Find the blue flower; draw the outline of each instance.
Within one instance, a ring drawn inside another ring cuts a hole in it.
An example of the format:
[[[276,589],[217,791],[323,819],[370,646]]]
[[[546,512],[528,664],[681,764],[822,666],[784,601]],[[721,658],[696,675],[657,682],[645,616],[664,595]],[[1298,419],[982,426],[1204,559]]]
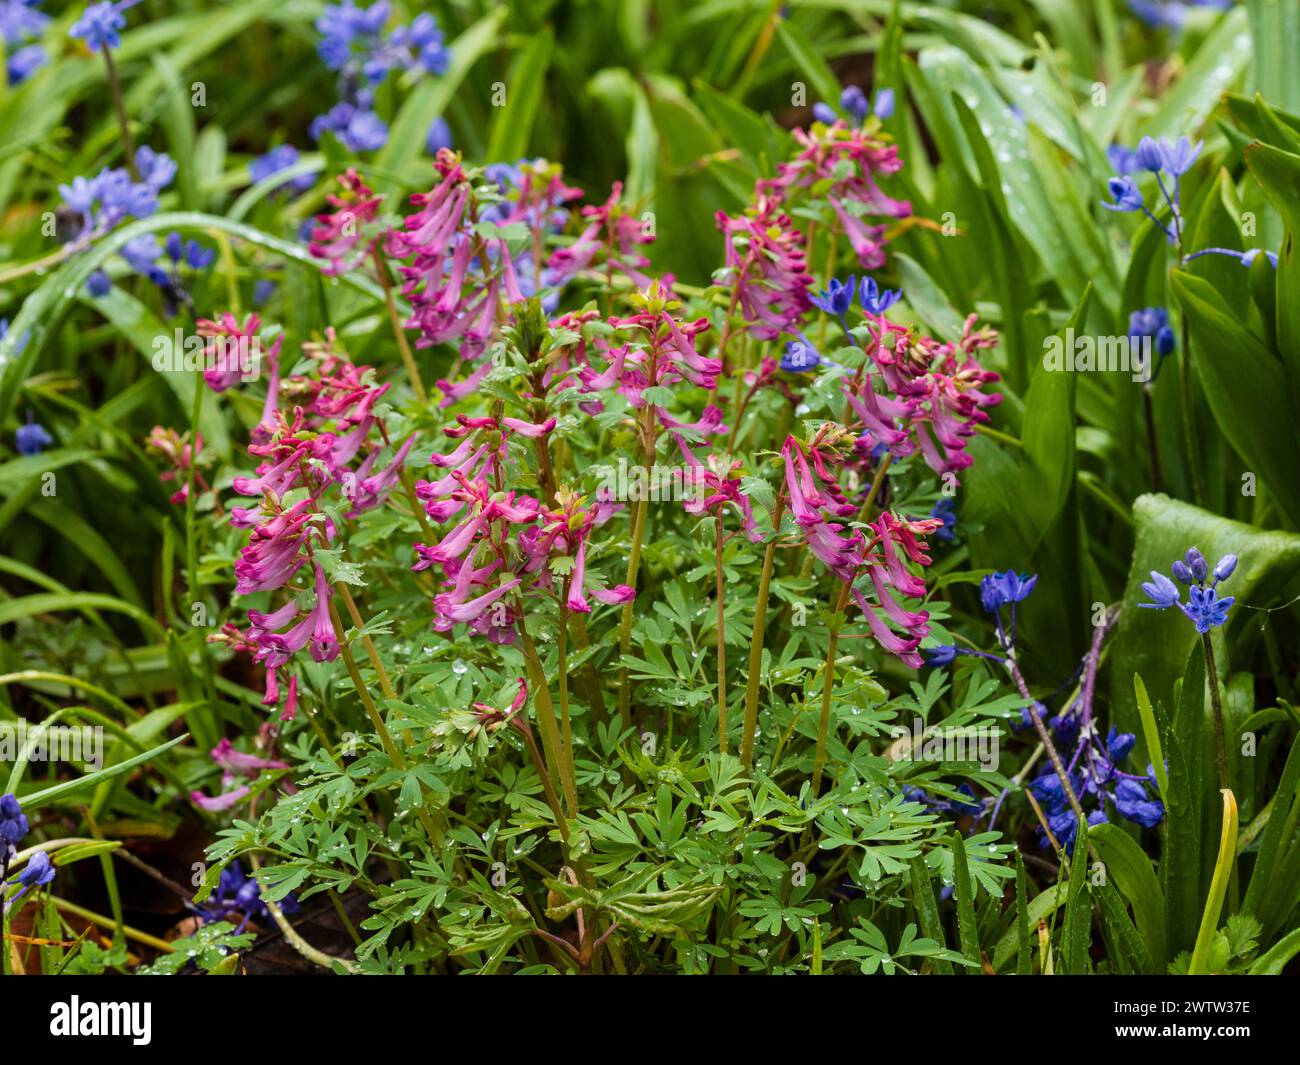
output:
[[[46,447],[53,443],[53,439],[44,427],[32,420],[20,426],[15,433],[15,446],[20,455],[33,456],[42,453]]]
[[[281,144],[249,163],[250,176],[254,183],[259,183],[275,175],[296,165],[300,158],[298,149],[289,144]],[[276,187],[277,192],[301,193],[311,188],[315,183],[315,175],[308,173],[285,180]]]
[[[877,317],[882,315],[902,298],[902,290],[883,290],[879,289],[875,280],[871,278],[865,278],[861,287],[860,298],[864,311]]]
[[[800,373],[809,372],[815,369],[820,365],[822,358],[813,345],[805,338],[800,335],[800,339],[788,342],[780,363],[781,369],[787,372]]]
[[[890,88],[882,88],[877,92],[873,106],[873,114],[883,120],[890,118],[894,112],[895,104],[895,97],[894,90]]]
[[[1147,828],[1152,828],[1159,824],[1164,816],[1164,806],[1160,800],[1149,798],[1145,785],[1141,781],[1123,778],[1116,786],[1112,798],[1115,806],[1119,813],[1128,820]]]
[[[924,651],[930,666],[939,668],[945,667],[953,662],[957,656],[957,648],[952,645],[938,645]]]
[[[842,109],[849,114],[859,123],[863,122],[869,113],[870,106],[862,89],[854,84],[843,89],[840,101]]]
[[[1143,209],[1144,205],[1143,199],[1141,194],[1132,178],[1127,176],[1115,176],[1108,180],[1108,188],[1114,202],[1109,204],[1103,201],[1102,206],[1112,211],[1125,212],[1131,212]]]
[[[1166,138],[1161,138],[1158,149],[1161,167],[1172,176],[1179,177],[1189,170],[1199,155],[1203,147],[1203,141],[1199,141],[1192,145],[1185,135],[1174,144]]]
[[[813,105],[812,110],[814,119],[827,125],[833,124],[837,119],[837,115],[831,106],[822,101],[818,101]]]
[[[1127,175],[1133,172],[1137,167],[1135,151],[1117,143],[1109,146],[1107,150],[1107,157],[1117,175]]]
[[[1241,261],[1243,266],[1249,267],[1262,251],[1256,247],[1241,254]],[[1264,252],[1264,253],[1271,265],[1276,269],[1278,262],[1278,257],[1276,253],[1269,251]]]
[[[183,240],[178,232],[173,231],[165,238],[164,249],[169,259],[178,266],[182,263],[194,270],[204,269],[212,263],[215,257],[215,249],[206,247],[196,240]]]
[[[48,57],[43,47],[39,44],[31,44],[15,50],[7,59],[7,79],[10,86],[18,85],[29,77],[38,69],[47,63]]]
[[[351,151],[376,151],[387,141],[388,131],[386,124],[373,112],[361,109],[349,103],[338,103],[324,115],[319,116],[312,122],[311,135],[318,140],[325,131],[333,132],[344,146]]]
[[[1130,341],[1135,342],[1144,337],[1152,337],[1155,352],[1163,357],[1173,352],[1176,344],[1175,335],[1169,323],[1168,310],[1160,307],[1148,307],[1134,312],[1130,315],[1129,332]]]
[[[954,531],[957,521],[955,510],[955,499],[951,496],[942,496],[931,509],[928,517],[940,519],[944,525],[933,534],[936,539],[943,541],[951,541],[955,539]]]
[[[10,793],[0,796],[0,845],[0,855],[7,853],[7,848],[16,846],[26,835],[29,829],[29,824],[16,797]]]
[[[996,613],[1003,606],[1024,601],[1032,591],[1036,583],[1037,575],[1018,574],[1014,571],[1009,570],[1002,573],[987,574],[982,578],[980,588],[983,607],[990,614]]]
[[[50,16],[34,9],[41,0],[0,0],[0,36],[8,47],[40,35],[50,20]]]
[[[1113,725],[1109,730],[1106,742],[1107,753],[1112,764],[1117,765],[1125,760],[1136,744],[1136,734],[1119,733]]]
[[[121,45],[120,31],[126,26],[126,18],[122,12],[138,0],[119,0],[115,3],[105,0],[87,7],[80,18],[74,23],[69,32],[71,37],[83,40],[89,49],[96,51],[106,48],[117,48]]]
[[[1166,609],[1179,603],[1180,595],[1178,588],[1168,577],[1157,571],[1151,571],[1151,581],[1142,584],[1141,588],[1151,601],[1137,604],[1141,607],[1156,609]]]
[[[842,283],[836,278],[830,278],[828,289],[810,298],[813,305],[828,313],[843,318],[852,304],[856,287],[856,279],[855,275],[850,275],[847,282]]]
[[[111,281],[107,273],[102,269],[96,269],[87,277],[86,287],[89,294],[94,298],[99,298],[107,294],[111,288]]]
[[[275,281],[266,278],[257,280],[254,286],[253,293],[253,305],[258,308],[263,307],[271,298],[274,294],[277,286]]]
[[[415,54],[415,62],[431,75],[440,75],[446,72],[450,62],[450,53],[444,42],[444,36],[433,15],[425,12],[418,15],[409,26],[396,30],[392,36],[392,44],[399,48],[410,48]]]
[[[136,168],[142,181],[155,190],[160,191],[171,183],[177,172],[177,164],[165,153],[157,152],[147,145],[142,145],[136,150],[135,157]]]
[[[1187,617],[1193,621],[1198,632],[1204,634],[1209,632],[1211,628],[1223,625],[1227,619],[1228,611],[1235,601],[1235,596],[1220,597],[1213,587],[1208,588],[1193,586],[1189,591],[1189,603],[1180,604],[1180,608]]]
[[[237,917],[241,919],[239,926],[241,930],[251,919],[269,919],[269,913],[261,894],[261,887],[256,880],[247,877],[239,861],[235,860],[222,871],[216,887],[207,901],[198,910],[204,921],[209,922]],[[298,912],[300,906],[291,893],[279,901],[278,906],[284,913],[291,914]]]
[[[55,877],[55,869],[48,855],[43,849],[34,853],[18,876],[19,881],[22,886],[28,889],[45,885],[51,882]]]

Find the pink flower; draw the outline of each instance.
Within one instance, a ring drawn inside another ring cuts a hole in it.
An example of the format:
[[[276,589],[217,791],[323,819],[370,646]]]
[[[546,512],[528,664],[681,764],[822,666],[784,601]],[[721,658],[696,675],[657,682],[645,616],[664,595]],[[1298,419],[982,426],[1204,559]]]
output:
[[[565,602],[568,610],[587,614],[591,609],[587,595],[606,605],[627,603],[635,597],[635,590],[627,585],[618,585],[609,590],[588,572],[586,558],[588,541],[591,532],[600,522],[600,507],[586,508],[584,497],[562,490],[557,496],[562,509],[540,508],[538,525],[524,529],[519,538],[520,548],[526,559],[523,573],[536,575],[539,583],[546,588],[552,587],[550,562],[557,557],[571,557],[573,562],[568,578],[568,590]]]
[[[919,668],[923,662],[916,650],[929,631],[927,611],[908,611],[899,602],[895,594],[917,599],[925,595],[924,579],[907,568],[907,562],[920,566],[927,566],[931,561],[920,538],[943,526],[940,519],[912,521],[901,519],[889,512],[884,512],[870,525],[873,535],[861,560],[866,569],[875,597],[874,606],[857,586],[851,592],[877,642],[912,668]]]
[[[557,283],[561,285],[583,270],[591,268],[599,252],[605,251],[605,260],[610,269],[626,275],[639,287],[648,287],[652,280],[643,272],[651,263],[637,250],[638,246],[652,243],[655,237],[636,219],[626,212],[619,203],[623,190],[622,182],[614,182],[608,199],[603,205],[583,207],[581,214],[589,223],[571,245],[556,250],[550,257],[548,265]]]
[[[225,312],[218,321],[199,319],[195,322],[197,335],[207,338],[204,350],[205,361],[204,380],[214,392],[223,392],[244,379],[246,373],[253,370],[252,360],[260,319],[256,314],[251,315],[242,327],[233,313]]]
[[[733,218],[720,211],[716,215],[718,227],[725,233],[726,267],[730,283],[736,284],[739,307],[756,338],[769,340],[796,329],[799,321],[810,307],[809,292],[813,279],[807,272],[802,236],[774,198],[759,195],[757,204],[740,217]]]
[[[312,231],[309,249],[312,255],[330,261],[324,272],[334,276],[356,268],[375,245],[376,236],[366,231],[377,219],[383,197],[374,193],[360,178],[352,167],[339,180],[343,193],[329,195],[326,200],[336,210],[316,216],[317,225]]]
[[[308,509],[309,500],[303,500],[254,528],[248,544],[235,564],[236,592],[243,595],[282,587],[292,579],[306,561],[302,552],[308,541],[312,516]]]
[[[855,513],[855,508],[844,499],[815,442],[808,449],[814,455],[820,476],[814,477],[801,444],[791,435],[781,449],[785,464],[785,478],[791,511],[814,555],[841,580],[851,580],[859,565],[863,540],[861,532],[845,533],[843,524],[831,520],[831,516],[847,517]],[[820,437],[826,430],[819,430]]]
[[[863,267],[874,270],[884,264],[884,226],[864,221],[864,214],[898,218],[911,215],[911,204],[888,197],[876,184],[876,177],[892,175],[901,168],[897,147],[886,143],[882,136],[838,121],[828,126],[817,124],[809,131],[795,129],[794,135],[801,148],[793,161],[779,165],[777,178],[758,182],[760,193],[788,200],[796,190],[809,190],[816,186],[817,193],[829,202]]]

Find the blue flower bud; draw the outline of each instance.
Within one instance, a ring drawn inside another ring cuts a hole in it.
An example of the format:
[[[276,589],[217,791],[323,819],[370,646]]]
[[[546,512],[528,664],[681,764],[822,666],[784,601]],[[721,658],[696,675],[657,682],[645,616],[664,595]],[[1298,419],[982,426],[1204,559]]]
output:
[[[1214,579],[1216,583],[1227,579],[1234,571],[1237,565],[1238,557],[1234,554],[1228,554],[1221,558],[1216,565],[1213,571]]]
[[[828,125],[832,124],[837,120],[837,115],[831,106],[822,101],[819,101],[813,105],[812,111],[814,119]]]
[[[1148,136],[1141,139],[1136,152],[1136,162],[1139,168],[1154,173],[1159,171],[1163,164],[1160,148],[1154,139]]]
[[[1185,558],[1186,563],[1197,582],[1204,581],[1208,575],[1208,563],[1197,547],[1188,548]]]

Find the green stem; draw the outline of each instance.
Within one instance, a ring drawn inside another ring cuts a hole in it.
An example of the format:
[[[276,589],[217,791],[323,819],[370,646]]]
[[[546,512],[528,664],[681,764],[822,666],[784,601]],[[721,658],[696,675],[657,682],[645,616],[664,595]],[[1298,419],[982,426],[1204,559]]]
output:
[[[350,649],[345,632],[335,604],[332,600],[329,605],[330,615],[344,662],[355,689],[383,747],[394,767],[404,774],[408,768],[408,763],[393,739],[367,687],[364,683]],[[437,824],[422,804],[417,810],[417,814],[431,841],[436,845],[441,844],[446,826]]]
[[[127,168],[133,180],[139,182],[140,176],[136,165],[134,148],[120,83],[110,48],[105,43],[101,50],[106,63],[108,81],[116,115],[121,128]]]
[[[751,636],[740,759],[743,768],[748,770],[752,762],[757,726],[758,700],[766,618],[775,554],[780,536],[780,526],[785,504],[784,496],[780,496],[773,514],[774,534],[766,547],[757,595],[754,620]]]
[[[567,606],[568,584],[566,580],[560,605],[560,625],[558,637],[558,682],[563,745],[567,764],[576,775],[576,757],[572,739],[569,702],[567,655],[568,629],[568,610]]]
[[[372,247],[372,255],[379,281],[383,289],[389,321],[410,383],[417,398],[422,405],[427,402],[427,394],[417,365],[401,322],[392,290],[393,280],[388,267],[382,257],[377,244]]]
[[[632,621],[635,599],[623,604],[619,641],[620,655],[619,701],[620,717],[625,728],[631,728],[629,676],[626,658],[630,651]],[[633,519],[632,539],[625,583],[635,590],[639,567],[642,543],[648,510],[648,500],[643,499],[633,503],[636,508]]]
[[[1210,633],[1203,633],[1202,642],[1206,664],[1206,671],[1215,728],[1216,759],[1220,790],[1230,790],[1230,786],[1224,723],[1217,671]]]
[[[526,666],[532,682],[534,703],[547,763],[551,767],[550,771],[558,776],[570,816],[575,817],[579,808],[576,784],[573,768],[567,760],[543,666],[521,613],[518,629],[524,649]]]
[[[715,573],[717,672],[719,728],[719,749],[724,756],[728,753],[728,737],[729,729],[726,682],[725,615],[723,552],[723,526],[722,509],[720,505],[716,516],[715,539]]]
[[[823,773],[829,729],[830,710],[839,633],[840,617],[846,606],[853,582],[852,578],[843,582],[834,612],[836,616],[832,618],[823,683],[822,702],[817,745],[812,782],[812,794],[814,798],[818,794]]]

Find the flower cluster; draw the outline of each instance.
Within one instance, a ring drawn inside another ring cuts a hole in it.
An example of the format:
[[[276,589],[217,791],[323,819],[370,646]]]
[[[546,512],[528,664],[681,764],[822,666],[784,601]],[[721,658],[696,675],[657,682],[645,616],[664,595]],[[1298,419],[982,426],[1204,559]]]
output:
[[[792,332],[812,304],[808,293],[813,279],[808,273],[802,236],[777,201],[761,195],[756,203],[736,218],[718,211],[716,222],[725,235],[726,266],[717,280],[735,289],[739,309],[747,321],[754,336],[759,339],[774,339],[784,333]]]
[[[57,220],[59,237],[73,253],[80,251],[127,219],[148,217],[157,211],[159,194],[173,181],[177,168],[171,157],[142,145],[136,151],[133,164],[141,180],[134,180],[127,168],[106,168],[92,178],[76,177],[71,183],[58,186],[62,201]],[[120,255],[133,270],[149,277],[162,250],[154,237],[146,236],[127,242]],[[98,269],[88,278],[87,287],[92,296],[100,296],[108,291],[108,276]]]
[[[347,0],[337,4],[327,6],[315,24],[320,36],[318,52],[326,67],[338,75],[339,102],[312,122],[311,135],[318,141],[325,132],[333,133],[350,152],[376,151],[387,142],[388,127],[374,110],[376,90],[395,70],[440,75],[446,70],[451,58],[435,16],[423,11],[410,24],[385,30],[391,14],[390,0],[379,0],[365,8]]]
[[[1231,596],[1221,596],[1217,591],[1218,584],[1228,579],[1235,570],[1239,558],[1233,553],[1222,557],[1211,571],[1205,558],[1195,546],[1187,551],[1184,559],[1173,562],[1171,572],[1180,584],[1188,587],[1188,602],[1182,603],[1180,587],[1161,572],[1151,571],[1151,581],[1142,584],[1142,589],[1150,601],[1138,605],[1153,609],[1166,609],[1175,605],[1192,621],[1198,633],[1204,634],[1226,622],[1229,609],[1236,600]]]
[[[885,510],[868,526],[869,539],[859,529],[848,529],[843,521],[856,515],[859,507],[847,499],[840,488],[835,471],[843,462],[842,453],[853,437],[841,427],[827,423],[806,444],[788,436],[781,453],[785,464],[785,486],[791,512],[811,552],[840,580],[845,582],[878,644],[916,669],[923,663],[917,649],[930,630],[928,612],[907,610],[897,598],[919,598],[925,595],[924,580],[907,565],[925,567],[931,562],[922,539],[942,527],[941,519],[908,520]],[[874,603],[856,582],[864,569],[874,596]]]
[[[49,16],[37,9],[42,0],[4,0],[0,5],[0,35],[7,58],[6,71],[8,84],[12,86],[20,83],[49,61],[44,46],[38,43],[31,43],[34,38],[39,37],[50,20]]]
[[[274,357],[261,422],[254,428],[248,452],[260,460],[253,474],[234,478],[234,492],[258,500],[254,506],[231,508],[231,524],[249,530],[249,541],[235,564],[236,592],[242,596],[286,588],[307,568],[312,578],[305,588],[290,588],[290,599],[269,613],[251,609],[246,632],[230,624],[212,640],[250,654],[267,668],[264,705],[279,705],[281,698],[279,670],[305,648],[317,662],[333,660],[340,651],[331,606],[335,592],[322,561],[337,536],[336,524],[322,506],[322,495],[332,487],[349,503],[348,518],[380,505],[394,487],[416,438],[410,436],[381,467],[380,459],[390,449],[385,430],[374,408],[390,387],[375,382],[372,367],[354,365],[338,350],[331,330],[325,343],[303,345],[311,364],[309,372],[282,377]],[[200,322],[201,329],[254,334],[259,324],[255,315],[243,327],[228,313],[222,323]],[[297,678],[291,676],[281,718],[293,717],[297,700]],[[294,403],[288,415],[279,405],[282,395]]]
[[[589,595],[605,604],[624,603],[632,598],[633,590],[623,585],[608,590],[589,572],[586,561],[590,532],[611,516],[607,506],[586,507],[582,496],[559,490],[555,510],[532,497],[503,489],[508,442],[512,435],[541,440],[555,428],[555,419],[536,424],[505,416],[470,417],[462,414],[443,433],[458,444],[449,454],[435,454],[430,462],[445,473],[438,480],[417,482],[415,490],[435,524],[454,523],[436,544],[415,543],[417,571],[437,566],[443,571],[443,590],[434,595],[435,630],[446,632],[461,624],[497,643],[514,643],[519,615],[514,599],[535,585],[551,591],[554,562],[564,557],[566,608],[581,613],[590,612]]]
[[[632,297],[637,312],[625,317],[612,316],[607,322],[615,331],[629,333],[635,340],[614,345],[602,338],[595,343],[607,363],[602,371],[590,366],[578,370],[581,391],[592,395],[615,388],[635,411],[648,407],[647,396],[683,383],[710,391],[716,390],[723,369],[722,360],[699,353],[695,340],[711,327],[707,317],[687,322],[674,315],[681,307],[656,280],[647,290]],[[649,402],[660,424],[704,436],[728,432],[719,407],[709,404],[696,422],[677,421],[659,402]]]
[[[16,903],[30,890],[50,883],[55,878],[55,870],[46,851],[38,850],[32,855],[14,880],[7,879],[10,865],[16,853],[17,846],[29,832],[29,823],[17,798],[11,794],[0,795],[0,898],[3,916],[7,916]],[[9,895],[4,894],[15,886],[19,890]]]
[[[1103,744],[1092,726],[1080,730],[1077,745],[1066,770],[1074,794],[1085,807],[1090,799],[1096,804],[1086,813],[1089,826],[1108,822],[1106,803],[1113,807],[1121,817],[1142,827],[1156,827],[1164,817],[1164,803],[1153,795],[1158,794],[1154,769],[1149,766],[1146,774],[1136,775],[1120,769],[1135,745],[1136,737],[1111,727]],[[1072,852],[1077,833],[1078,820],[1058,773],[1049,769],[1028,785],[1041,804],[1051,833],[1067,852]],[[1048,843],[1045,830],[1040,826],[1039,833],[1044,845]]]
[[[212,759],[222,771],[222,793],[214,797],[197,790],[190,792],[191,801],[208,812],[220,812],[228,810],[250,794],[251,788],[249,784],[243,784],[241,780],[255,780],[265,771],[286,770],[290,768],[286,763],[238,751],[228,739],[222,739],[210,753]],[[292,791],[292,785],[286,785],[286,790]]]
[[[799,191],[816,190],[819,198],[825,198],[864,269],[876,269],[884,265],[884,225],[867,222],[869,216],[901,218],[911,215],[910,203],[891,198],[880,189],[876,179],[897,173],[902,165],[897,146],[886,142],[878,132],[851,128],[838,121],[828,126],[817,122],[810,130],[795,129],[794,135],[801,149],[792,161],[778,165],[778,177],[758,182],[758,194],[786,203]]]
[[[117,48],[121,45],[120,33],[126,26],[125,11],[136,5],[140,0],[101,0],[88,6],[69,31],[71,38],[82,40],[92,52]]]
[[[374,193],[362,180],[353,168],[349,168],[338,180],[342,191],[326,196],[328,204],[335,210],[316,215],[316,225],[311,229],[309,249],[312,255],[328,261],[325,272],[334,276],[357,268],[366,257],[372,254],[383,234],[382,227],[377,225],[383,197]]]
[[[983,391],[985,386],[998,380],[999,375],[982,367],[974,352],[994,345],[998,340],[992,330],[975,330],[976,315],[966,318],[961,337],[955,342],[942,343],[889,321],[883,314],[898,296],[894,293],[880,293],[870,281],[862,287],[867,338],[863,345],[869,361],[841,388],[862,429],[859,448],[875,457],[886,451],[901,459],[919,450],[928,466],[939,474],[953,474],[970,466],[973,460],[966,447],[978,425],[988,420],[987,409],[1001,401],[1000,394]],[[829,306],[844,321],[840,304],[852,299],[853,277],[827,295]]]
[[[191,465],[194,464],[194,482],[201,492],[206,492],[208,487],[201,474],[195,461],[203,446],[202,436],[196,434],[192,444],[189,433],[181,434],[174,429],[155,426],[145,441],[147,452],[163,458],[170,467],[159,476],[163,482],[176,482],[180,487],[169,497],[172,504],[184,504],[189,497],[189,478]]]
[[[222,870],[217,885],[204,903],[196,908],[199,917],[206,923],[237,920],[235,934],[242,932],[251,921],[269,922],[270,914],[263,899],[261,886],[257,881],[246,875],[240,862],[237,858]],[[296,914],[301,907],[294,895],[290,894],[278,901],[278,908],[285,914]]]
[[[1180,179],[1192,166],[1203,148],[1203,142],[1191,143],[1187,137],[1182,137],[1175,143],[1164,137],[1158,141],[1145,136],[1135,150],[1113,145],[1108,154],[1118,173],[1107,182],[1112,201],[1101,205],[1110,210],[1125,213],[1141,211],[1165,233],[1170,243],[1182,243],[1182,218],[1180,210]],[[1170,211],[1170,223],[1163,223],[1147,206],[1142,192],[1133,176],[1140,173],[1154,174],[1160,194]],[[1165,177],[1171,179],[1172,187],[1166,185]]]
[[[584,206],[579,214],[587,223],[571,244],[555,249],[547,262],[557,284],[570,280],[581,271],[603,267],[607,272],[627,276],[639,288],[649,287],[651,281],[645,271],[650,265],[649,261],[637,248],[654,242],[653,232],[622,205],[623,184],[615,181],[605,204]]]

